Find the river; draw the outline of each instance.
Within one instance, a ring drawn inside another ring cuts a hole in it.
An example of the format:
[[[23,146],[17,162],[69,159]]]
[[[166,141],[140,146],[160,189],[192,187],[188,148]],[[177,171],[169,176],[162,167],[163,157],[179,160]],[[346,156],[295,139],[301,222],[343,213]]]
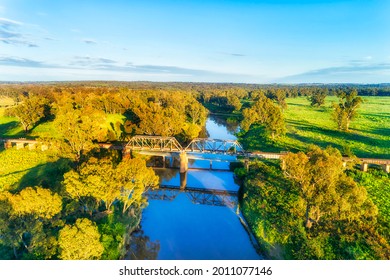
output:
[[[131,245],[128,249],[126,259],[134,259],[187,260],[192,259],[196,260],[215,259],[223,260],[228,259],[263,259],[255,250],[253,242],[237,214],[237,196],[213,196],[208,193],[185,191],[173,188],[172,190],[167,189],[154,192],[153,196],[149,195],[149,204],[144,210],[139,230],[132,235]],[[218,170],[209,170],[210,158],[203,160],[196,159],[189,162],[189,170],[186,175],[186,181],[187,189],[195,188],[202,190],[217,190],[231,192],[237,192],[239,188],[234,179],[233,173],[229,171],[229,162],[217,161],[212,161],[212,168]],[[212,117],[207,118],[206,129],[210,138],[232,140],[237,138],[218,120]],[[160,176],[161,185],[179,186],[182,179],[178,170],[174,169],[156,169],[156,173]],[[222,200],[225,206],[218,206]]]

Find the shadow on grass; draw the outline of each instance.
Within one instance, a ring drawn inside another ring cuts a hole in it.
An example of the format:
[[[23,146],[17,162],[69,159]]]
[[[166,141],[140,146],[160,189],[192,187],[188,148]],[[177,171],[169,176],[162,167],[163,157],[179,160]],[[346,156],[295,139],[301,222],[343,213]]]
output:
[[[11,131],[18,128],[19,127],[19,123],[16,121],[11,121],[11,122],[0,124],[0,138],[2,138],[9,137],[7,138],[16,137],[24,137],[25,135],[26,134],[22,131],[20,131],[16,134],[10,134]]]
[[[383,148],[388,147],[390,150],[390,142],[385,140],[373,138],[357,133],[357,131],[345,132],[320,127],[305,121],[289,121],[288,124],[291,125],[286,135],[286,139],[295,139],[302,143],[301,145],[286,143],[285,141],[275,142],[269,140],[264,137],[264,129],[260,126],[252,126],[250,130],[245,135],[241,135],[239,140],[247,151],[269,151],[274,152],[287,151],[296,152],[300,150],[305,150],[305,147],[312,144],[325,148],[329,146],[342,150],[352,142],[359,143],[369,146]],[[358,146],[360,145],[355,145],[350,147],[358,157],[389,158],[389,154],[379,153],[371,153]],[[305,136],[298,133],[300,132],[308,132],[313,133],[313,136]],[[384,134],[390,135],[389,129],[380,129]],[[328,137],[329,140],[320,138]]]
[[[61,183],[63,179],[63,175],[71,169],[71,161],[65,158],[61,158],[56,161],[38,165],[32,168],[23,176],[19,182],[17,189],[14,191],[19,191],[29,186],[41,186],[56,192],[61,192]]]
[[[390,136],[390,128],[376,127],[377,128],[367,129],[353,129],[353,131],[357,131],[362,133],[366,133],[373,134],[380,136]]]
[[[387,118],[390,119],[390,114],[388,113],[382,113],[378,114],[372,113],[362,113],[358,114],[365,118],[367,118],[373,120],[379,119],[383,119]]]
[[[276,142],[270,140],[265,137],[265,131],[264,127],[260,126],[252,126],[248,132],[244,134],[239,132],[238,137],[239,142],[243,145],[244,150],[251,152],[252,151],[275,152],[279,152],[287,150],[285,144],[283,146]],[[291,151],[297,151],[296,150]]]

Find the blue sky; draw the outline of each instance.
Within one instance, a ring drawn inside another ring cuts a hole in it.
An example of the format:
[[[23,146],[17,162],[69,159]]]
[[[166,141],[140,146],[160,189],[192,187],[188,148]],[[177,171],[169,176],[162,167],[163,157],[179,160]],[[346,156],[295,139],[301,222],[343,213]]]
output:
[[[371,83],[390,82],[390,1],[372,0],[313,0],[291,1],[281,0],[245,1],[166,0],[154,1],[113,0],[109,1],[89,0],[76,1],[68,0],[0,0],[0,81],[104,80],[125,80],[212,82],[289,83],[309,82],[332,83],[336,82]]]

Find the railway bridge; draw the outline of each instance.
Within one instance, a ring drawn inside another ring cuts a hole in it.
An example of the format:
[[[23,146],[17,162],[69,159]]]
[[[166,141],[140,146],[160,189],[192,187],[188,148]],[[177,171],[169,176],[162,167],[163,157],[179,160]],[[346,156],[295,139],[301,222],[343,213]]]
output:
[[[165,168],[166,162],[165,157],[169,156],[172,158],[178,158],[180,163],[180,173],[185,173],[188,169],[188,159],[191,158],[196,159],[198,154],[229,155],[233,157],[225,157],[224,161],[237,161],[235,156],[240,155],[245,155],[245,151],[237,140],[227,140],[203,138],[194,138],[186,147],[182,147],[175,137],[148,136],[136,135],[130,139],[128,143],[124,147],[124,154],[127,155],[132,151],[136,151],[140,153],[151,155],[163,156],[163,163]],[[213,160],[218,159],[219,158],[213,158]],[[170,160],[170,166],[172,163]]]
[[[108,143],[99,143],[100,148],[122,150],[125,156],[130,154],[131,150],[145,154],[162,156],[164,165],[166,168],[166,157],[177,158],[180,163],[180,173],[185,173],[188,169],[188,158],[199,159],[199,154],[208,155],[219,155],[220,158],[216,157],[210,158],[210,168],[211,166],[211,161],[228,161],[232,162],[237,161],[236,156],[243,156],[247,158],[272,159],[281,160],[286,153],[250,152],[246,152],[237,140],[227,140],[203,138],[194,138],[185,148],[173,137],[154,136],[136,135],[130,139],[127,143],[116,145]],[[0,139],[6,149],[16,146],[17,149],[34,149],[39,148],[44,151],[50,148],[51,144],[35,140],[21,139]],[[381,165],[385,172],[390,173],[390,159],[362,158],[358,158],[357,161],[360,162],[360,167],[362,171],[366,172],[370,164]],[[343,157],[344,165],[352,159]],[[168,167],[172,167],[172,162],[171,160]]]

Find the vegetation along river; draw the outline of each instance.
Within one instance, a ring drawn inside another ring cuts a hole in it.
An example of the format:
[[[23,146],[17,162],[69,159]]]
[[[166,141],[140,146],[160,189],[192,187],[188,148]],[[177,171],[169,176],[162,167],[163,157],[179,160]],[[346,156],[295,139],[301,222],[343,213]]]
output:
[[[215,160],[209,155],[206,160],[198,159],[189,160],[189,169],[186,175],[186,190],[179,190],[180,183],[183,179],[178,169],[156,169],[156,173],[160,176],[161,185],[172,186],[172,189],[160,189],[149,194],[149,204],[143,213],[140,229],[133,233],[131,247],[127,249],[126,258],[135,259],[262,259],[261,255],[256,252],[254,244],[237,213],[237,195],[220,195],[214,196],[208,193],[204,193],[201,191],[214,190],[227,191],[233,193],[238,192],[239,186],[234,182],[234,173],[229,171],[229,163]],[[208,118],[206,125],[209,138],[219,139],[234,140],[235,136],[223,124],[212,117]],[[210,170],[210,158],[212,162],[212,168],[218,170]],[[221,201],[225,201],[225,205],[221,206]],[[195,188],[198,191],[190,191]]]

